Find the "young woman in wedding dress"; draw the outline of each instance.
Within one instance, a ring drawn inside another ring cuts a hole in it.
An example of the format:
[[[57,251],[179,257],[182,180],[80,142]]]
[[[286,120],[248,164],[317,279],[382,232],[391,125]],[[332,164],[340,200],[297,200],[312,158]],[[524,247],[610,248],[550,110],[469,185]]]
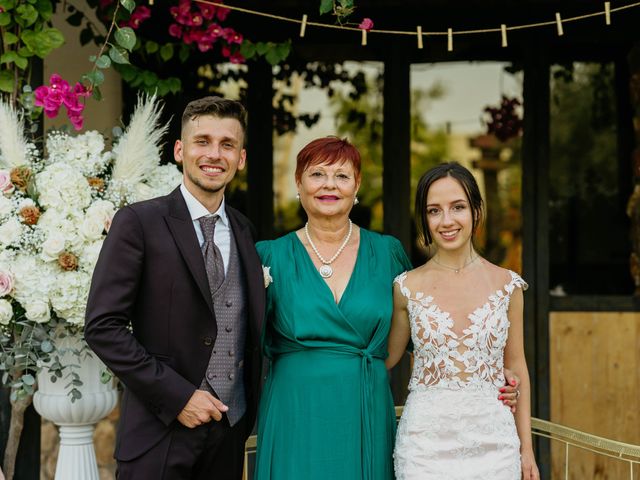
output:
[[[518,274],[492,264],[478,254],[473,245],[473,236],[483,217],[483,204],[477,183],[469,171],[455,162],[437,166],[424,174],[419,183],[416,196],[416,214],[425,245],[436,252],[426,264],[396,277],[394,284],[394,309],[386,367],[390,368],[397,363],[411,339],[413,346],[413,370],[409,385],[410,392],[398,428],[394,456],[395,477],[400,480],[469,480],[473,479],[538,480],[539,476],[532,448],[530,418],[530,385],[523,345],[523,291],[528,286]],[[505,365],[521,379],[517,412],[513,414],[493,393],[503,386]]]

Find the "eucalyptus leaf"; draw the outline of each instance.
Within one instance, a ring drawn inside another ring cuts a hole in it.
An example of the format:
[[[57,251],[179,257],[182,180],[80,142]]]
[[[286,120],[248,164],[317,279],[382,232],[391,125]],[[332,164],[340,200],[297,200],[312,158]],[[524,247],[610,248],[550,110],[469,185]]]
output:
[[[47,353],[49,353],[53,351],[53,346],[52,342],[48,340],[44,340],[41,344],[40,349],[41,347],[42,352]]]
[[[33,375],[29,374],[26,374],[22,376],[22,382],[26,385],[34,385],[35,383],[35,379]]]

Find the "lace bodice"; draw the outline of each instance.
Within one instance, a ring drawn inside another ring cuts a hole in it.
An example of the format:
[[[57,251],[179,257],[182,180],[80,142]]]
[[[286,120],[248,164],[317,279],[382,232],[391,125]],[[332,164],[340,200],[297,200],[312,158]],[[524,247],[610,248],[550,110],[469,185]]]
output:
[[[515,272],[510,271],[511,280],[488,297],[487,301],[467,316],[468,324],[458,336],[454,331],[454,320],[448,312],[441,310],[432,297],[420,292],[413,293],[404,284],[408,272],[399,275],[393,282],[399,285],[402,294],[408,299],[408,311],[411,328],[411,337],[414,348],[414,365],[408,389],[413,390],[435,386],[452,389],[473,388],[498,388],[504,385],[503,364],[504,352],[510,323],[507,314],[511,295],[515,288],[527,288],[526,282]]]

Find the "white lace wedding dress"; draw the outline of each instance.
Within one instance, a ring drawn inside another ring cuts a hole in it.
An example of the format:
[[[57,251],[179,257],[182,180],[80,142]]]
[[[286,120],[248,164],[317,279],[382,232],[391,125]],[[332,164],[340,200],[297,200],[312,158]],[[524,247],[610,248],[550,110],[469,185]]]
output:
[[[516,273],[510,271],[511,279],[505,286],[489,296],[485,304],[475,309],[468,317],[464,327],[455,328],[454,319],[448,312],[441,310],[432,297],[419,292],[413,293],[404,284],[406,272],[395,278],[408,302],[408,308],[414,352],[414,362],[408,397],[399,423],[394,454],[395,473],[398,480],[517,480],[521,479],[520,446],[513,414],[498,398],[500,386],[504,386],[503,355],[510,325],[507,314],[511,294],[516,287],[526,289],[527,285]]]

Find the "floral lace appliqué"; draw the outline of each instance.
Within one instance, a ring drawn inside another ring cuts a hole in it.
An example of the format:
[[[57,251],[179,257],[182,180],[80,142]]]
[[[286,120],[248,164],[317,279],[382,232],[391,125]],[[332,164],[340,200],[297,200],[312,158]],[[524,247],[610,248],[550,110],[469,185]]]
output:
[[[449,313],[441,310],[432,297],[420,292],[414,294],[403,284],[408,273],[404,272],[393,281],[399,285],[402,294],[408,299],[408,310],[411,327],[411,336],[414,347],[414,365],[409,387],[412,390],[433,386],[453,389],[472,388],[498,388],[504,385],[503,364],[505,347],[510,323],[507,314],[511,295],[516,287],[526,289],[527,285],[521,277],[514,272],[510,272],[512,280],[487,298],[487,302],[475,309],[468,317],[469,325],[458,336],[453,330],[454,322]]]

